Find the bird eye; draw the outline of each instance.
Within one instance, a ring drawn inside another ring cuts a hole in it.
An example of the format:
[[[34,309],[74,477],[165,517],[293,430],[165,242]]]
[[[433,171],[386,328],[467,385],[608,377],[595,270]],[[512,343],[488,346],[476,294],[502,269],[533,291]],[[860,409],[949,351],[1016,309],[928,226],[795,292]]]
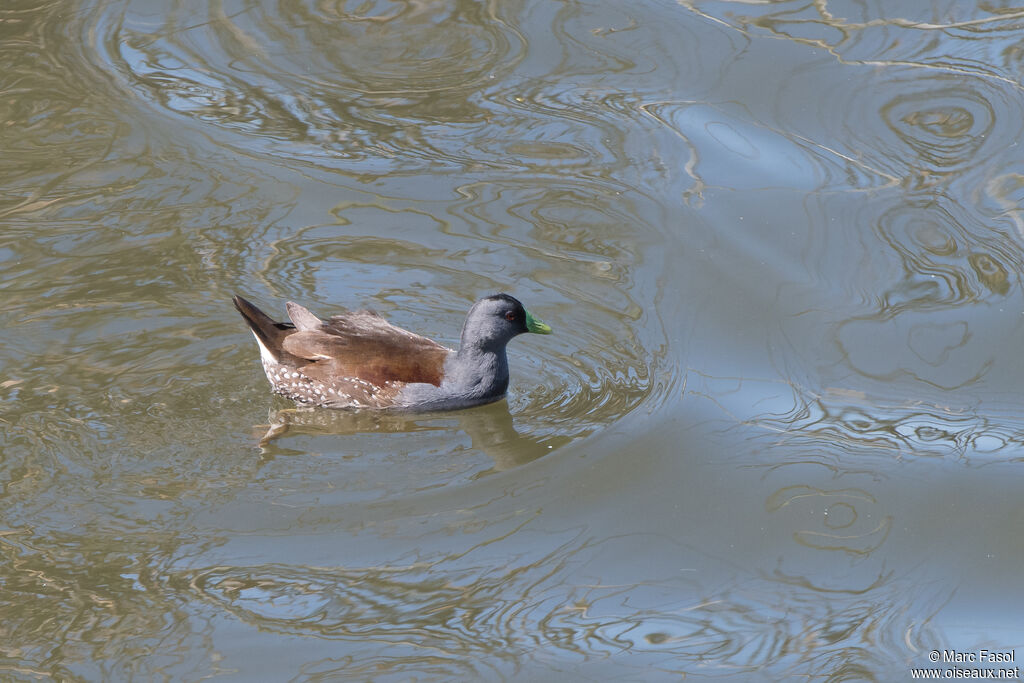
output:
[[[515,320],[516,316],[514,312],[510,311],[505,314],[505,316],[506,320],[511,322]]]

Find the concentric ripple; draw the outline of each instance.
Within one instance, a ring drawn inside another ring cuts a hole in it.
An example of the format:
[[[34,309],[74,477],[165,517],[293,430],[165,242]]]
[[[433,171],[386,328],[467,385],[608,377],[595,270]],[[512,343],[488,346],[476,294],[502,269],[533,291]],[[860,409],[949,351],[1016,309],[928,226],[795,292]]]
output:
[[[521,38],[498,17],[499,4],[495,2],[460,4],[401,2],[342,2],[309,2],[278,5],[280,13],[276,18],[264,15],[247,28],[266,38],[289,36],[288,53],[274,55],[273,63],[281,72],[296,73],[319,66],[321,75],[329,74],[362,93],[406,96],[423,93],[435,95],[452,90],[466,91],[514,66]],[[295,40],[299,40],[312,48],[295,53]],[[294,60],[290,69],[277,60],[282,57]],[[231,33],[236,36],[242,28],[232,23]],[[223,45],[229,42],[221,32]]]
[[[890,184],[916,190],[978,181],[988,163],[1004,149],[1003,141],[1017,139],[1024,130],[1021,120],[996,116],[994,112],[1015,107],[1013,94],[1000,84],[941,73],[931,73],[924,79],[920,70],[898,64],[891,66],[884,79],[871,78],[859,73],[859,78],[835,84],[828,92],[822,93],[815,119],[809,119],[795,97],[787,96],[786,89],[799,87],[796,83],[786,82],[778,99],[777,115],[790,126],[797,125],[803,135],[813,142],[843,140],[846,144],[837,148],[833,142],[828,143],[829,152]]]
[[[266,303],[271,309],[285,299],[303,300],[324,317],[345,308],[371,307],[396,324],[455,347],[466,310],[479,297],[501,291],[512,293],[556,330],[545,338],[526,335],[509,344],[512,381],[508,403],[524,435],[542,439],[556,436],[583,437],[645,405],[653,411],[665,402],[680,379],[665,351],[665,331],[655,313],[646,309],[639,299],[658,295],[660,283],[649,281],[648,262],[656,273],[662,258],[654,229],[640,230],[624,240],[619,226],[639,221],[602,184],[565,180],[542,187],[516,182],[470,183],[459,188],[460,201],[387,201],[388,206],[346,202],[331,210],[338,222],[293,230],[285,238],[269,241],[266,256],[259,259],[262,280],[282,283]],[[385,236],[377,226],[388,226]]]
[[[96,18],[110,66],[128,88],[170,114],[245,135],[247,149],[259,143],[266,154],[280,154],[280,142],[289,143],[288,157],[331,161],[363,162],[362,172],[377,173],[399,170],[397,155],[424,156],[436,163],[442,156],[418,127],[478,124],[484,116],[472,99],[493,79],[512,69],[521,57],[522,38],[499,18],[497,3],[447,5],[409,2],[327,3],[278,3],[274,12],[240,3],[210,4],[201,15],[188,3],[179,3],[156,19],[144,8],[130,1],[115,14],[112,7]]]
[[[502,567],[467,564],[455,558],[374,567],[220,566],[175,572],[167,579],[171,588],[204,599],[216,613],[223,612],[265,634],[314,637],[320,651],[333,657],[312,665],[317,671],[354,672],[345,655],[367,642],[388,644],[388,657],[379,659],[379,676],[420,669],[428,662],[441,675],[504,676],[548,659],[600,664],[620,673],[655,669],[680,675],[699,667],[707,674],[806,671],[809,657],[812,671],[834,672],[842,659],[870,670],[900,660],[907,645],[920,650],[941,638],[908,607],[922,608],[920,584],[884,572],[865,585],[816,585],[805,578],[783,572],[766,573],[738,589],[722,590],[678,577],[631,582],[601,580],[598,568],[590,564],[603,552],[629,553],[640,548],[624,540],[588,541],[577,537],[549,550],[509,557]],[[866,637],[874,644],[868,654],[853,644]],[[830,505],[836,518],[842,514],[840,499]],[[632,658],[612,657],[631,652]]]
[[[976,164],[985,157],[981,151],[985,143],[994,144],[991,138],[995,123],[993,107],[981,93],[961,86],[938,88],[931,84],[897,96],[885,104],[881,112],[884,121],[923,167],[935,173],[948,173]]]
[[[881,241],[899,257],[902,267],[902,280],[891,284],[886,293],[884,315],[893,315],[904,310],[922,311],[956,307],[986,299],[997,300],[1006,296],[1010,288],[1018,279],[1010,274],[1019,271],[1024,261],[999,233],[980,225],[954,205],[930,200],[911,202],[902,202],[885,211],[877,220],[876,230]]]

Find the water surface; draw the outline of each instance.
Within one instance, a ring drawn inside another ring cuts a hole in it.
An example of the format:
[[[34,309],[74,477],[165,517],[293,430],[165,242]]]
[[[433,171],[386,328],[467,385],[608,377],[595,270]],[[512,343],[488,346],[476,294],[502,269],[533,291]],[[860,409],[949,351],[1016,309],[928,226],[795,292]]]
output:
[[[903,679],[934,650],[1014,650],[1024,658],[1022,566],[1022,322],[1024,11],[982,3],[508,2],[23,2],[0,9],[0,397],[1,674],[7,679],[122,680],[486,680]],[[269,393],[253,341],[229,302],[236,291],[277,314],[293,299],[320,313],[371,306],[393,322],[453,345],[470,303],[497,290],[514,294],[557,332],[511,343],[512,387],[506,402],[449,415],[399,416],[297,411]]]

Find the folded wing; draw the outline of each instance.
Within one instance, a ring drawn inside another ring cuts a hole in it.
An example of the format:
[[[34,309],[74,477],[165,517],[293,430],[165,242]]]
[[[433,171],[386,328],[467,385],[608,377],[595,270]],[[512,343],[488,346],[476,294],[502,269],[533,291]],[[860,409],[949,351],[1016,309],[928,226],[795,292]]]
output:
[[[403,383],[418,382],[440,385],[444,372],[444,364],[451,350],[427,338],[394,326],[372,311],[358,311],[333,317],[327,321],[322,321],[302,306],[288,302],[288,314],[297,329],[283,338],[282,347],[285,352],[310,362],[302,367],[302,372],[312,378],[327,382],[337,378],[353,378],[382,387],[389,383]]]

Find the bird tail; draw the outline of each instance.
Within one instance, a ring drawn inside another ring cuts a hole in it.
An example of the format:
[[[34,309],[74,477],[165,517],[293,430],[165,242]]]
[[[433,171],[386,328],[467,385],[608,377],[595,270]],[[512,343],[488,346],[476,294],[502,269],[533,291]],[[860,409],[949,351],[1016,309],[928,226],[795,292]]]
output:
[[[290,323],[277,323],[257,307],[239,295],[234,295],[233,301],[236,308],[243,317],[260,344],[262,352],[269,353],[273,360],[279,361],[281,356],[283,340],[294,328]]]

